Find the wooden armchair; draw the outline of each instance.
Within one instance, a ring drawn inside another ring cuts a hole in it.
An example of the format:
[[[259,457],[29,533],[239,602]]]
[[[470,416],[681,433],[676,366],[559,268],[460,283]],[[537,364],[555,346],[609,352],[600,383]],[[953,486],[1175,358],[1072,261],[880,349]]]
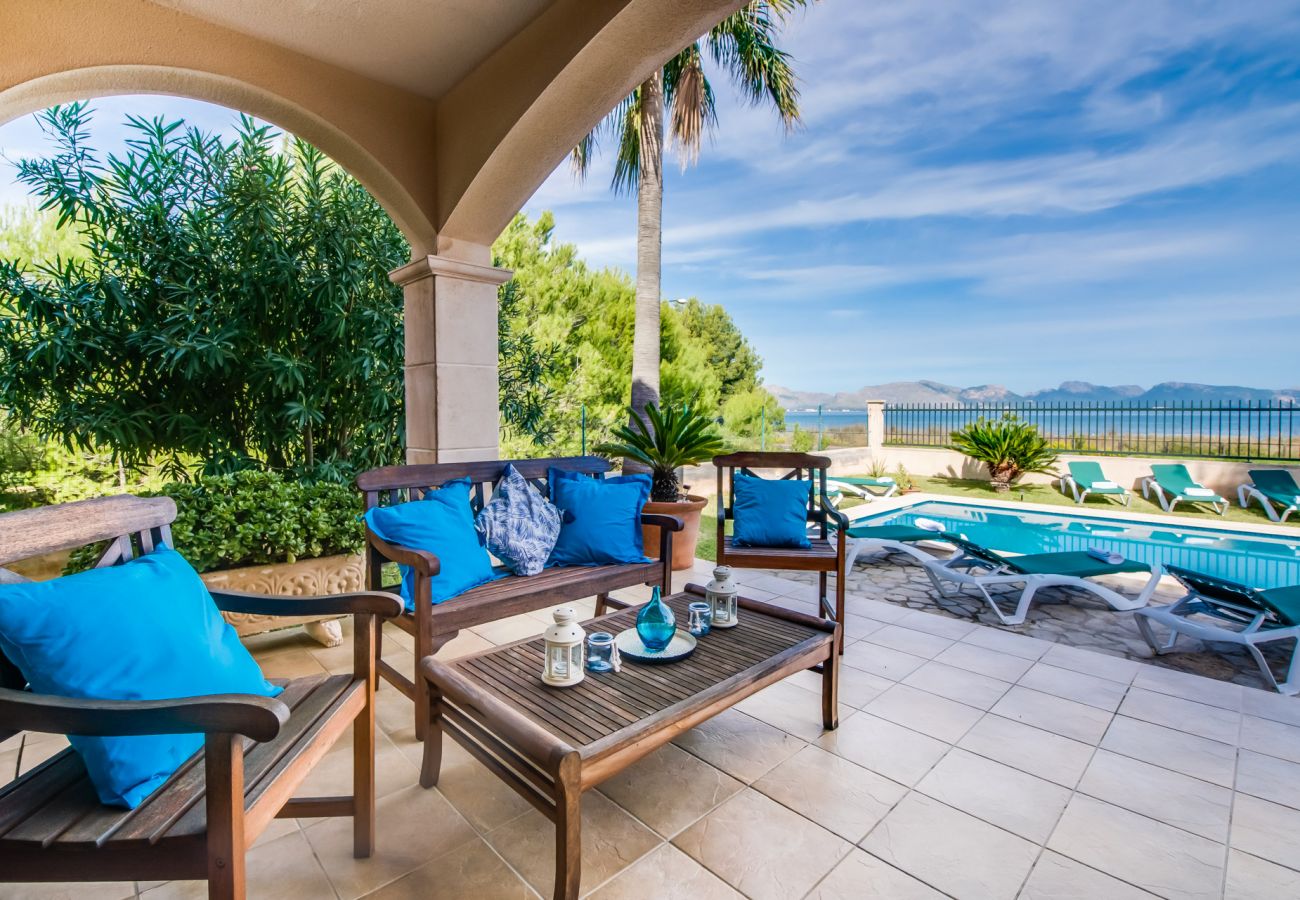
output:
[[[207,879],[209,898],[245,897],[245,852],[274,818],[353,816],[355,857],[369,857],[375,842],[374,701],[374,652],[379,621],[402,611],[398,596],[368,591],[324,597],[294,597],[212,592],[221,610],[276,615],[354,615],[355,669],[351,674],[293,679],[278,698],[233,694],[150,701],[89,701],[29,694],[17,669],[0,653],[0,739],[22,731],[95,736],[203,733],[206,745],[133,811],[100,804],[79,755],[70,748],[0,788],[0,882],[34,882]],[[140,498],[124,495],[0,515],[0,580],[12,583],[23,578],[2,567],[24,558],[110,541],[97,566],[110,566],[171,544],[169,527],[177,512],[171,498]],[[294,799],[293,795],[314,764],[353,725],[353,795]]]
[[[847,516],[835,509],[827,496],[827,473],[832,461],[827,457],[795,452],[740,452],[713,458],[717,472],[717,564],[736,568],[814,571],[819,573],[819,613],[843,625],[845,606],[845,569]],[[736,546],[726,532],[726,520],[733,519],[735,476],[738,471],[746,475],[756,476],[755,469],[787,470],[779,477],[784,480],[806,478],[814,483],[808,497],[807,521],[811,527],[810,548],[773,548]],[[834,604],[828,599],[828,576],[832,573],[836,574]],[[834,535],[830,534],[830,523],[835,524]]]

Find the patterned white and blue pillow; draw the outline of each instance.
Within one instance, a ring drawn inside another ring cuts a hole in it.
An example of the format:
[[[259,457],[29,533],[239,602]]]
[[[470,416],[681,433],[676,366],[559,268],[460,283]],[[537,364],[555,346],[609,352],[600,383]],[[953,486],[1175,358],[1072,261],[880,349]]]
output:
[[[511,465],[507,466],[492,496],[476,519],[476,528],[483,537],[486,548],[516,575],[532,575],[542,571],[560,534],[562,516],[558,508],[548,500]]]

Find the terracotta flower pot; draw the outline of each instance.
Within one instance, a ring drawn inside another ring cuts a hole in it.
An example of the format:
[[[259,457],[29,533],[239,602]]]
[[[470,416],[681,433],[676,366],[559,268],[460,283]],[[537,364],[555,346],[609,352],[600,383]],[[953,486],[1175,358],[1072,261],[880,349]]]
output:
[[[647,502],[642,512],[677,516],[682,519],[686,527],[673,535],[673,547],[672,570],[690,569],[694,562],[695,551],[699,535],[701,512],[707,504],[708,499],[688,494],[688,500],[679,502]],[[648,557],[659,558],[660,528],[656,526],[643,526],[643,537],[645,552]]]

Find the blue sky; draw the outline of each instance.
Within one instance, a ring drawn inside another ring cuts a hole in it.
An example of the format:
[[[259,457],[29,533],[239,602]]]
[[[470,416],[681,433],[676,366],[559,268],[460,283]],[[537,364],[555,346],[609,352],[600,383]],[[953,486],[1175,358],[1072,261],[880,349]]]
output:
[[[785,40],[801,75],[804,127],[786,136],[769,110],[744,106],[719,75],[720,128],[695,168],[667,167],[663,294],[723,303],[762,353],[768,382],[808,390],[850,390],[869,383],[927,378],[961,384],[1001,383],[1021,392],[1071,379],[1149,385],[1166,379],[1284,388],[1300,384],[1295,364],[1300,330],[1300,2],[1176,0],[1061,2],[918,0],[892,4],[824,0],[790,23]],[[636,207],[608,190],[611,160],[603,154],[587,181],[578,184],[563,164],[526,206],[526,212],[555,211],[558,239],[575,242],[591,262],[633,270]],[[193,101],[138,97],[97,100],[100,143],[115,144],[124,112],[179,115],[210,130],[229,127],[231,112]],[[0,147],[10,159],[41,151],[39,135],[29,119],[0,126]],[[0,167],[0,204],[23,198],[7,167]]]

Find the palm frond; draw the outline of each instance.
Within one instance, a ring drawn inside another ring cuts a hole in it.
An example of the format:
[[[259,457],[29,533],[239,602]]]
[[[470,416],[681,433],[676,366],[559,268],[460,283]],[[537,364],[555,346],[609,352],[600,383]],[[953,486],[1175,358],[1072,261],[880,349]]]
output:
[[[639,86],[614,112],[621,113],[621,121],[616,124],[610,118],[611,127],[617,134],[618,146],[611,186],[616,194],[635,192],[639,181],[641,165],[641,90]]]
[[[665,102],[669,110],[669,128],[674,144],[680,149],[682,169],[697,162],[704,137],[718,123],[714,93],[704,71],[702,54],[698,42],[692,44],[666,64],[664,68],[664,90]]]
[[[809,0],[753,0],[711,29],[705,39],[712,58],[732,76],[744,95],[754,104],[770,99],[787,128],[793,128],[799,121],[799,93],[789,55],[777,46],[776,37],[780,24],[794,9],[806,6]]]

